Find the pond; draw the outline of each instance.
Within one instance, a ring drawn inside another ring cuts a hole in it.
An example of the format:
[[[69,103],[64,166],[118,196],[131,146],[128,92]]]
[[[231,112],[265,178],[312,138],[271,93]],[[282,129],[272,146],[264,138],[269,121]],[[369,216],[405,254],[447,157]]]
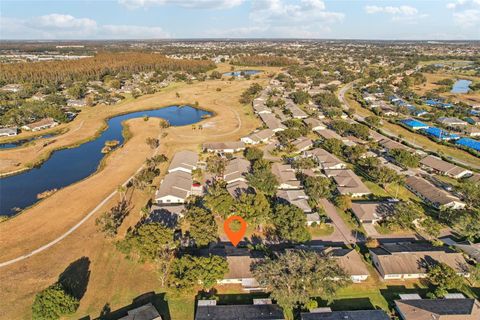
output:
[[[108,127],[95,139],[73,148],[59,150],[52,153],[51,157],[38,167],[13,176],[0,178],[0,215],[10,216],[16,214],[19,210],[30,206],[38,201],[37,195],[50,190],[59,189],[81,180],[94,173],[97,169],[104,155],[101,151],[107,140],[117,140],[122,144],[124,140],[122,133],[122,122],[129,119],[147,116],[163,118],[173,126],[179,126],[193,124],[201,121],[203,117],[212,113],[189,106],[170,106],[160,109],[135,112],[114,117],[107,121]]]
[[[263,71],[257,70],[238,70],[240,71],[235,71],[223,73],[224,76],[230,76],[237,77],[247,75],[253,75],[261,73]]]
[[[451,91],[451,93],[460,93],[458,94],[468,93],[470,89],[469,86],[472,82],[473,81],[462,79],[458,80],[453,84]]]
[[[31,138],[23,139],[15,141],[3,143],[0,143],[0,150],[3,149],[8,149],[15,148],[32,141],[40,139],[53,137],[59,134],[60,133],[51,133],[49,134],[48,134],[37,136]]]

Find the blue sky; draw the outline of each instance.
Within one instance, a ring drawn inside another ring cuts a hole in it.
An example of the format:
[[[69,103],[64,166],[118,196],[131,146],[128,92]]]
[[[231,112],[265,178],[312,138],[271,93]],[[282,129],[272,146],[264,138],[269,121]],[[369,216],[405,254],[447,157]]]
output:
[[[480,0],[445,0],[399,1],[381,0],[377,1],[357,0],[178,0],[74,0],[43,1],[0,0],[0,39],[153,39],[176,38],[318,38],[419,40],[423,39],[448,40],[480,39]]]

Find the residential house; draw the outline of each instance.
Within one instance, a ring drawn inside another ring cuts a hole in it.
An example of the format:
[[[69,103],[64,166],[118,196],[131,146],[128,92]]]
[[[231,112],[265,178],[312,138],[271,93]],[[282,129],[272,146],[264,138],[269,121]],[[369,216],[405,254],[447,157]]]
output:
[[[408,295],[402,299],[404,295],[400,295],[401,299],[393,301],[395,302],[396,309],[402,320],[476,320],[480,319],[480,302],[475,299],[467,299],[460,295],[456,294],[442,299],[423,299],[417,295],[417,297]]]
[[[271,137],[274,136],[274,132],[270,129],[265,129],[253,133],[248,136],[244,137],[243,136],[240,140],[246,144],[251,144],[256,145],[254,144],[264,143],[268,142]]]
[[[260,116],[265,125],[274,132],[282,131],[286,129],[286,128],[281,122],[281,121],[272,114],[264,113],[265,114],[260,114]]]
[[[127,311],[128,315],[120,318],[117,320],[162,320],[162,318],[159,313],[158,311],[152,303],[148,303],[146,304],[141,306],[134,309]]]
[[[245,305],[217,305],[217,300],[198,300],[197,307],[195,316],[195,320],[275,320],[283,320],[285,319],[282,308],[276,304],[272,304],[271,300],[267,299],[253,299],[253,304]]]
[[[59,123],[54,120],[53,118],[45,118],[36,122],[25,125],[21,127],[23,130],[32,131],[38,131],[50,128],[52,128],[58,125]]]
[[[300,318],[302,320],[389,320],[390,318],[386,312],[382,310],[365,310],[343,311],[332,311],[330,307],[323,308],[319,308],[315,309],[308,313],[304,312],[301,313]]]
[[[374,224],[382,220],[386,217],[392,214],[394,210],[394,202],[376,202],[353,202],[351,209],[352,212],[356,217],[359,222],[369,224]]]
[[[313,141],[310,139],[304,137],[300,137],[292,142],[292,144],[298,152],[302,152],[307,150],[313,147]]]
[[[68,99],[67,102],[67,106],[72,107],[85,107],[87,104],[85,99]]]
[[[223,179],[228,183],[232,183],[238,181],[242,181],[246,182],[246,175],[250,170],[250,163],[248,160],[241,158],[235,158],[230,160],[225,168]]]
[[[378,141],[378,142],[381,147],[383,147],[384,151],[389,151],[394,149],[409,150],[413,151],[412,149],[400,143],[388,138],[384,138]]]
[[[267,101],[263,98],[259,98],[261,97],[254,99],[252,103],[255,113],[259,114],[266,113],[271,113],[271,110],[267,107],[265,103]]]
[[[296,119],[305,119],[309,116],[307,114],[291,101],[289,101],[288,103],[287,101],[285,108],[291,113],[293,118]]]
[[[344,138],[335,132],[329,129],[324,129],[326,130],[321,130],[316,132],[324,139],[337,139],[343,142]]]
[[[197,167],[198,160],[199,158],[197,153],[192,151],[185,150],[176,153],[173,158],[168,169],[169,173],[177,171],[182,171],[191,174]]]
[[[295,249],[318,252],[317,253],[324,256],[328,256],[335,260],[340,268],[346,272],[354,283],[359,283],[365,281],[369,276],[369,272],[360,255],[356,250],[352,249],[337,247],[327,247],[315,245],[310,245],[299,245],[295,247]]]
[[[301,185],[300,181],[296,178],[295,170],[288,164],[274,163],[272,166],[272,172],[276,177],[279,183],[278,189],[300,189]]]
[[[464,258],[463,254],[443,246],[434,246],[427,242],[410,242],[406,243],[385,243],[376,248],[370,248],[370,254],[374,265],[384,280],[393,279],[409,279],[426,278],[429,266],[438,263],[444,263],[451,267],[460,275],[468,277],[468,264]]]
[[[245,143],[242,141],[233,141],[229,142],[216,142],[204,143],[202,146],[203,151],[207,152],[224,153],[233,153],[241,151],[245,149]]]
[[[327,129],[326,128],[326,127],[319,119],[313,118],[308,118],[303,120],[303,121],[306,125],[310,125],[313,131],[318,131]]]
[[[187,198],[192,194],[193,179],[190,173],[180,170],[176,170],[178,171],[173,171],[166,174],[157,191],[155,195],[155,200],[157,204],[179,204],[184,203]]]
[[[265,258],[264,254],[260,251],[250,250],[246,248],[238,248],[230,245],[226,245],[223,247],[215,247],[212,249],[208,250],[208,254],[218,255],[223,257],[227,260],[228,266],[228,273],[224,275],[223,279],[218,281],[219,284],[241,284],[244,291],[259,291],[263,289],[256,280],[251,270],[252,265],[260,261]]]
[[[304,152],[304,156],[308,157],[312,157],[319,165],[323,170],[328,169],[333,170],[344,169],[348,166],[342,161],[332,154],[321,148],[315,148],[315,149]]]
[[[439,174],[449,176],[457,179],[469,176],[473,174],[472,171],[462,168],[431,155],[426,156],[428,157],[423,158],[420,162],[422,167],[426,169],[434,172]]]
[[[422,199],[429,204],[438,209],[443,209],[447,208],[454,209],[460,209],[465,208],[466,204],[456,197],[443,190],[436,187],[432,184],[426,180],[422,178],[413,176],[408,176],[405,181],[405,186],[411,191]]]
[[[0,137],[4,137],[15,136],[18,134],[18,128],[16,127],[13,127],[9,128],[0,128]]]
[[[430,126],[420,121],[413,119],[404,119],[406,120],[401,120],[400,123],[412,130],[416,131],[417,130],[424,129],[428,129],[429,127]]]
[[[311,213],[312,209],[308,203],[308,196],[305,194],[304,190],[278,190],[276,194],[277,199],[278,199],[285,202],[295,206],[301,209],[303,212],[307,213]]]
[[[466,135],[472,137],[480,137],[480,128],[473,126],[468,126],[464,128],[463,127],[462,132]]]
[[[0,89],[3,91],[12,92],[14,93],[19,92],[23,88],[21,84],[7,84]]]
[[[337,186],[337,190],[340,195],[348,195],[354,198],[360,197],[368,195],[372,193],[368,188],[361,180],[353,171],[349,169],[333,170],[328,169],[324,170],[326,175],[333,178]]]
[[[436,121],[446,127],[453,128],[458,127],[462,127],[467,125],[467,122],[454,117],[441,117],[436,120]]]
[[[360,255],[356,250],[352,249],[327,247],[322,253],[330,255],[338,264],[351,278],[352,282],[356,283],[360,283],[366,280],[369,276],[369,272]]]
[[[247,193],[251,191],[251,189],[246,181],[240,180],[239,180],[227,184],[226,189],[231,196],[238,199],[242,194]]]

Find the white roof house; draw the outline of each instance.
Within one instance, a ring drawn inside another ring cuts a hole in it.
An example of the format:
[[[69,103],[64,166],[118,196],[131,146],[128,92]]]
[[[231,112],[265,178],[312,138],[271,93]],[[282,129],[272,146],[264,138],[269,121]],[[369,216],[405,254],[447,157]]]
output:
[[[192,189],[193,180],[191,174],[183,171],[178,170],[167,174],[164,178],[160,185],[160,187],[157,191],[155,195],[155,201],[159,204],[175,204],[184,203],[187,197],[191,195]]]
[[[347,167],[345,163],[332,154],[321,148],[317,148],[312,150],[306,151],[304,152],[304,156],[308,157],[312,157],[320,166],[323,170],[328,169],[334,170],[343,169]]]
[[[199,158],[197,153],[192,151],[185,150],[176,153],[173,158],[168,169],[169,173],[177,171],[181,171],[185,172],[190,173],[197,168],[197,164]]]
[[[288,164],[274,163],[272,166],[272,173],[276,176],[279,183],[278,189],[300,189],[301,185],[300,181],[296,178],[295,170]]]
[[[271,137],[274,136],[274,132],[270,129],[265,129],[253,133],[248,136],[244,137],[243,136],[240,140],[246,144],[251,144],[256,145],[254,144],[264,143],[268,142]]]
[[[16,136],[18,133],[18,128],[16,127],[13,127],[9,128],[0,128],[0,137],[7,136]]]

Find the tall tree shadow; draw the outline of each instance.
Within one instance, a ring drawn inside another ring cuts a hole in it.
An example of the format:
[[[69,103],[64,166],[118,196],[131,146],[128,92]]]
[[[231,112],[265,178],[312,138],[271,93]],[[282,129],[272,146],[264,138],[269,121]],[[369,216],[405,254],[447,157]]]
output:
[[[157,310],[163,320],[171,320],[170,310],[164,292],[160,293],[151,292],[147,292],[133,299],[131,304],[116,310],[112,310],[110,304],[106,303],[101,311],[99,317],[95,320],[116,320],[123,317],[127,316],[129,311],[142,306],[146,304],[151,303]]]
[[[90,276],[90,262],[89,258],[84,256],[77,260],[71,263],[59,277],[58,281],[68,293],[79,300],[83,298],[87,288]]]

